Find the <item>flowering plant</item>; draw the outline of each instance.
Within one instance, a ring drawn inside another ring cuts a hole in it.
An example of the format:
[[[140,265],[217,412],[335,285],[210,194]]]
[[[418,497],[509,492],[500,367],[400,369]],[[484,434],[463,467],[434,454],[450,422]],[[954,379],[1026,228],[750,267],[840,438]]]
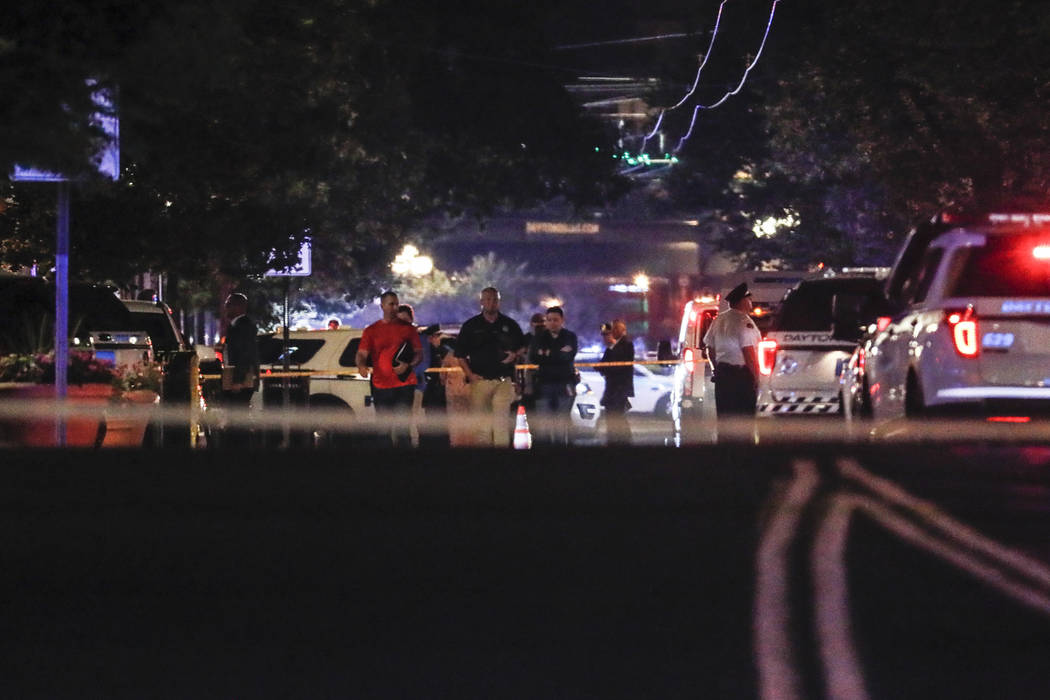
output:
[[[0,382],[21,382],[51,384],[55,381],[54,353],[38,353],[34,354],[20,353],[0,357]],[[91,352],[71,351],[69,355],[69,363],[67,373],[67,379],[70,384],[101,383],[113,383],[120,374],[111,362],[98,359]]]
[[[164,375],[160,363],[137,363],[117,370],[113,383],[118,392],[123,393],[139,390],[145,390],[160,394],[162,387]]]

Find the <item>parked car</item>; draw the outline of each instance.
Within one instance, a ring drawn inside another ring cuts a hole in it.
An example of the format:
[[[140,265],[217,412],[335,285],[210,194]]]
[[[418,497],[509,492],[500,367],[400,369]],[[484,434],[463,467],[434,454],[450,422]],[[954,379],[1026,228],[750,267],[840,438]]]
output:
[[[27,352],[42,352],[53,348],[55,316],[55,290],[53,284],[42,278],[0,273],[0,353]],[[128,329],[131,320],[129,312],[117,297],[113,288],[85,283],[71,283],[69,289],[68,326],[72,345],[89,345],[91,331],[111,328]]]
[[[877,420],[943,414],[965,414],[1028,420],[1035,414],[1050,413],[1050,267],[1050,214],[1007,212],[974,217],[942,217],[916,228],[906,240],[885,286],[886,318],[877,325],[842,378],[844,395],[856,396],[855,404]]]
[[[633,372],[634,390],[635,396],[630,399],[631,407],[628,414],[646,414],[669,417],[672,397],[673,377],[654,372],[647,365],[634,365]],[[586,385],[594,394],[599,402],[604,392],[605,384],[604,377],[594,368],[580,368],[581,383]]]
[[[178,326],[175,322],[172,311],[166,303],[161,301],[135,300],[121,300],[129,312],[132,326],[136,329],[144,329],[149,333],[154,351],[159,358],[167,353],[188,351],[192,349],[187,342]]]
[[[843,276],[804,280],[787,293],[759,348],[760,375],[757,408],[759,415],[788,414],[841,414],[843,406],[839,378],[857,345],[861,332],[877,315],[884,281],[874,274],[859,276]],[[833,313],[837,307],[843,316],[849,308],[852,314],[849,323],[836,326]]]
[[[356,370],[356,355],[363,329],[340,328],[335,330],[290,331],[289,365],[292,370],[303,373],[305,377],[296,380],[292,400],[315,407],[347,409],[347,415],[367,424],[374,421],[369,381],[359,376]],[[283,398],[283,385],[276,377],[268,380],[267,376],[283,370],[284,362],[283,334],[279,332],[271,335],[260,336],[260,353],[262,380],[260,388],[253,400],[257,407],[276,406]],[[577,386],[577,395],[572,412],[573,428],[580,431],[592,431],[596,428],[601,411],[599,402],[601,395],[585,382]],[[457,327],[442,326],[444,342],[454,349]]]

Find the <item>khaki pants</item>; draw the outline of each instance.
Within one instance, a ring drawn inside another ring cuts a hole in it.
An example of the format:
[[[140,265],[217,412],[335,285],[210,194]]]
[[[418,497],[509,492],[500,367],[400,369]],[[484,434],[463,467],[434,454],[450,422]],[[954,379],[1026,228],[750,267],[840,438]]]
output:
[[[482,446],[508,447],[510,445],[511,427],[510,407],[515,397],[515,386],[511,378],[500,380],[488,379],[470,382],[470,408],[473,420],[477,421],[478,425],[476,433],[477,445]]]

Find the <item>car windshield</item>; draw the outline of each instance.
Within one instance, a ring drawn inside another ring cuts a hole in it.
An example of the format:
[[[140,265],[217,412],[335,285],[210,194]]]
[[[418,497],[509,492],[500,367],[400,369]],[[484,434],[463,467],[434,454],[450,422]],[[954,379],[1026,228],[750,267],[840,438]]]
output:
[[[155,351],[174,351],[179,350],[178,341],[170,323],[164,314],[131,311],[131,327],[127,330],[147,330]]]
[[[787,295],[770,330],[778,331],[830,330],[833,324],[832,303],[836,295],[858,299],[862,317],[869,314],[867,308],[879,292],[881,285],[876,279],[850,279],[824,280],[801,284]]]
[[[319,350],[323,345],[325,341],[321,339],[291,339],[289,345],[289,365],[300,365],[309,361]],[[283,338],[270,336],[259,339],[260,364],[265,365],[283,364],[284,360],[283,352],[284,346]]]
[[[962,262],[954,266],[959,270],[951,290],[951,296],[1050,297],[1050,232],[1039,235],[1007,236],[990,236],[984,246],[966,248],[960,252]]]

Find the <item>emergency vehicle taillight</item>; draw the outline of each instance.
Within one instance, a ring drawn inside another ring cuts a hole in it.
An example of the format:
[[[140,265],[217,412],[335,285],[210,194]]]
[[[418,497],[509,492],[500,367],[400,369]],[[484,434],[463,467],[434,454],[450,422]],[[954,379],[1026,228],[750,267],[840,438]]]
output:
[[[759,368],[761,374],[765,376],[770,376],[773,370],[777,348],[777,342],[774,340],[763,340],[759,342],[757,351]]]
[[[945,317],[951,333],[955,349],[960,356],[969,358],[976,357],[979,352],[977,319],[972,305],[961,311],[946,311]]]

